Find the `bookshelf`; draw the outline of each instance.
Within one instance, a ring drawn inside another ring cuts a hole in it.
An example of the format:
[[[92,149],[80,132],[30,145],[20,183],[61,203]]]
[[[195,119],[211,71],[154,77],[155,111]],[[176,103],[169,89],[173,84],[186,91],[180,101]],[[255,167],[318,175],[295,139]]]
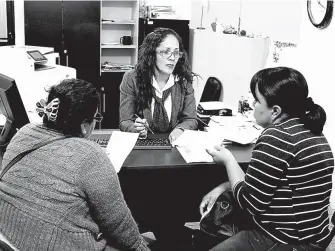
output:
[[[138,52],[138,40],[139,6],[139,0],[101,0],[101,21],[100,30],[101,28],[100,37],[100,76],[102,72],[124,72],[134,67],[137,62]],[[124,36],[130,36],[132,39],[132,44],[123,45],[119,40]]]

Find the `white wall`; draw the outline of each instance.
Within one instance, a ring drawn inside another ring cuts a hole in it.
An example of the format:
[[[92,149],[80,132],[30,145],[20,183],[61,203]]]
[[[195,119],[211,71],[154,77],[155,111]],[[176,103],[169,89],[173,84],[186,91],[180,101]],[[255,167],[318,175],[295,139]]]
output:
[[[334,97],[332,90],[335,83],[335,79],[334,75],[335,69],[335,46],[335,16],[327,29],[317,29],[310,23],[307,12],[306,0],[302,0],[301,13],[300,41],[296,49],[284,49],[277,66],[281,65],[294,68],[300,71],[305,77],[309,86],[310,95],[313,99],[313,100],[324,108],[327,114],[327,119],[324,131],[333,149],[335,150],[335,114],[333,101]],[[272,66],[276,66],[276,64],[272,64]]]
[[[335,149],[335,127],[334,94],[333,90],[335,85],[335,79],[334,75],[335,69],[335,15],[330,25],[326,29],[322,30],[315,28],[310,22],[307,13],[306,5],[303,6],[301,33],[301,41],[299,45],[299,52],[296,57],[292,59],[293,64],[295,64],[296,68],[302,72],[307,79],[310,89],[310,95],[316,103],[319,103],[325,110],[327,114],[327,120],[324,132],[326,135],[334,151]]]
[[[190,27],[193,28],[201,27],[201,22],[202,6],[204,6],[203,10],[203,14],[202,27],[212,30],[210,24],[217,18],[220,23],[227,25],[231,25],[237,28],[238,24],[238,20],[240,9],[240,1],[227,0],[215,1],[192,0],[191,9],[191,14]]]
[[[16,45],[20,46],[25,45],[25,35],[24,28],[25,30],[24,13],[24,0],[14,0],[14,7],[15,25],[15,45]]]
[[[269,36],[272,40],[291,41],[299,41],[300,36],[301,16],[301,10],[302,0],[215,0],[208,0],[208,5],[204,8],[203,17],[203,27],[212,30],[210,25],[216,19],[225,26],[232,25],[236,30],[238,29],[239,17],[241,17],[240,28],[245,30],[249,33],[257,35]],[[195,28],[200,27],[201,19],[201,14],[202,4],[207,1],[199,0],[192,0],[191,9],[191,16],[190,27]]]
[[[241,28],[256,34],[261,34],[269,37],[273,40],[288,41],[295,42],[299,41],[300,37],[301,17],[302,13],[301,8],[303,0],[293,0],[289,1],[285,0],[241,0]]]

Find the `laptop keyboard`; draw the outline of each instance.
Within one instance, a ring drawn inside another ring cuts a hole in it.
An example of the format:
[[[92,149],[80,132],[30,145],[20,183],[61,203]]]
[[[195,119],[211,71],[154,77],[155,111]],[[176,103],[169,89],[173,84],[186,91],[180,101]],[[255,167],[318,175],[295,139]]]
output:
[[[109,139],[92,138],[91,138],[88,139],[100,145],[101,147],[106,148],[108,144],[109,140]]]
[[[172,148],[170,142],[168,138],[158,138],[150,139],[146,138],[148,139],[138,139],[135,145],[134,149],[151,149],[155,150],[164,149],[170,149]]]
[[[167,149],[171,149],[172,147],[168,138],[161,137],[163,138],[154,138],[138,139],[133,149],[138,150],[147,150],[145,149],[152,150]],[[110,137],[110,135],[101,135],[95,134],[97,135],[90,135],[89,140],[94,142],[98,144],[103,148],[106,148],[108,144]]]

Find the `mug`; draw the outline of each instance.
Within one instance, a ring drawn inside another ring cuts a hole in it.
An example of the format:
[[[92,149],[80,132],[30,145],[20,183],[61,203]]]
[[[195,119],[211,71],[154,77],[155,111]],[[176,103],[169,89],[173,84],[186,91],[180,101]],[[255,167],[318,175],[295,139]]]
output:
[[[132,37],[130,36],[122,36],[120,39],[120,43],[124,45],[131,45],[132,43]]]

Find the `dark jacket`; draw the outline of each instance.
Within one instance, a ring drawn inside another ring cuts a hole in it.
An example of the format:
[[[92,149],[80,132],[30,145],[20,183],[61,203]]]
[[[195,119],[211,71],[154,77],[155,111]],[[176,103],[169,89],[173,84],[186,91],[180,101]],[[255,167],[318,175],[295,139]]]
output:
[[[177,128],[189,129],[193,130],[197,129],[197,121],[196,106],[195,102],[194,91],[192,83],[186,83],[184,88],[182,89],[180,85],[176,83],[172,88],[171,99],[172,97],[172,108],[170,125],[172,125],[172,129]],[[136,118],[134,115],[136,112],[136,99],[139,94],[139,90],[138,86],[136,82],[136,70],[132,70],[125,73],[120,87],[120,122],[119,126],[121,131],[135,132],[134,129],[134,122]],[[151,128],[153,123],[152,113],[149,107],[143,110],[143,115],[147,122]]]

